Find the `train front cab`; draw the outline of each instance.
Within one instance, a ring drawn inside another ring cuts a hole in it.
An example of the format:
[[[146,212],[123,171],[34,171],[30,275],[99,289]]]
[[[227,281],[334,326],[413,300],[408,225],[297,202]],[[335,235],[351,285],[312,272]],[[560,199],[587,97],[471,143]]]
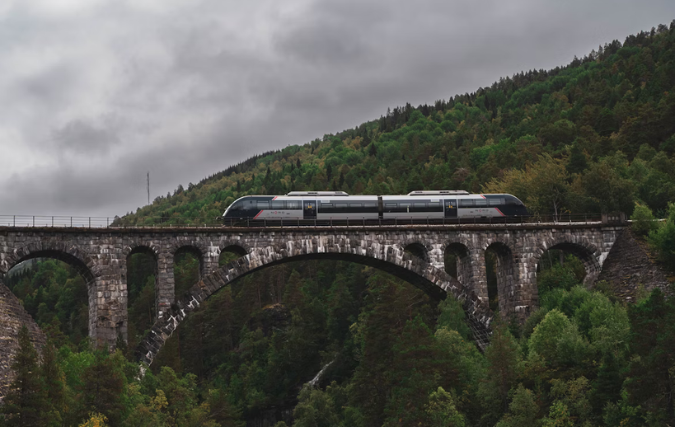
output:
[[[456,219],[459,217],[484,218],[493,217],[516,218],[530,215],[523,203],[517,197],[507,194],[491,194],[489,195],[481,195],[481,199],[474,197],[466,197],[448,198],[444,199],[444,217],[447,219]],[[483,214],[460,215],[459,208],[466,210],[476,208],[488,211]]]

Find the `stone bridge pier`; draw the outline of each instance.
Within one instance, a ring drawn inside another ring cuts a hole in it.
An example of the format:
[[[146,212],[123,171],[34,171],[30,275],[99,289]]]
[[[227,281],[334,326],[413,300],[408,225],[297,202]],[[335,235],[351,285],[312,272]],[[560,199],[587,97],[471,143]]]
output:
[[[149,254],[155,262],[155,289],[157,321],[139,349],[139,357],[150,363],[161,346],[185,317],[212,294],[238,278],[267,266],[303,259],[328,259],[352,261],[383,269],[407,280],[435,298],[455,297],[463,303],[479,345],[486,345],[492,313],[488,304],[486,253],[491,252],[496,256],[499,310],[503,315],[524,318],[538,306],[536,271],[539,260],[547,249],[560,249],[574,253],[582,260],[587,271],[586,282],[591,283],[596,279],[609,252],[624,227],[598,223],[579,224],[479,224],[436,226],[233,228],[172,229],[122,228],[89,229],[67,228],[28,228],[0,227],[0,278],[17,264],[32,258],[57,258],[75,267],[88,283],[89,307],[89,335],[99,346],[113,346],[118,337],[126,338],[128,322],[127,266],[131,255],[138,253]],[[201,280],[183,295],[176,295],[174,272],[175,259],[183,252],[193,253],[200,261]],[[223,251],[235,253],[238,259],[219,268],[219,257]],[[446,265],[446,259],[452,259],[455,265]]]

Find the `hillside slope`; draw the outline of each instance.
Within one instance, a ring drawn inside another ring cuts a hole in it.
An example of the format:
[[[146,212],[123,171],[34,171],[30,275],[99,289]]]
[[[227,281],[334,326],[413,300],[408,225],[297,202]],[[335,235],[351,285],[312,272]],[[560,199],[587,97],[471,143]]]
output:
[[[247,194],[282,194],[291,190],[343,190],[353,194],[391,194],[420,189],[466,189],[474,192],[508,190],[527,201],[531,209],[545,214],[560,209],[579,213],[612,210],[631,211],[635,201],[640,200],[657,212],[665,211],[667,200],[675,200],[675,119],[675,24],[628,37],[623,44],[615,40],[566,66],[547,71],[531,71],[504,78],[490,87],[429,105],[396,107],[380,118],[334,135],[326,135],[309,143],[266,153],[229,168],[185,189],[181,186],[172,194],[156,198],[152,204],[124,217],[123,222],[151,224],[172,218],[196,223],[213,222],[234,199]],[[554,204],[548,195],[552,185],[559,194]],[[520,183],[518,171],[525,171],[532,178]]]

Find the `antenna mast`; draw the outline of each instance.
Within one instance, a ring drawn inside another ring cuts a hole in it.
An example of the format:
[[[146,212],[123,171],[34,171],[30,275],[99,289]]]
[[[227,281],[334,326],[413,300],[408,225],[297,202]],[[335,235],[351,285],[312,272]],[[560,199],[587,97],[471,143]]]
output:
[[[147,188],[148,206],[150,203],[150,185],[149,170],[147,173]]]

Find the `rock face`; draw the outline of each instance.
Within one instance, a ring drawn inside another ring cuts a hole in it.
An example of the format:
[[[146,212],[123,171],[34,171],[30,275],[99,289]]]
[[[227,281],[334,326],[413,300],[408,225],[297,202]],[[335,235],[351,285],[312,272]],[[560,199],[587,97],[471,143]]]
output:
[[[664,273],[655,261],[654,257],[649,251],[646,244],[637,240],[630,229],[625,229],[618,237],[607,258],[598,279],[607,281],[616,295],[628,302],[634,302],[636,298],[638,289],[642,286],[646,292],[658,288],[667,293],[670,291],[668,281]]]
[[[39,350],[44,346],[46,339],[43,333],[29,314],[25,311],[18,298],[14,296],[8,288],[0,281],[0,400],[5,396],[13,379],[13,374],[10,368],[13,362],[14,356],[18,348],[18,334],[20,329],[24,324],[28,327],[33,345]]]
[[[595,281],[622,227],[597,222],[562,224],[469,224],[436,226],[420,225],[369,227],[198,228],[194,229],[133,228],[129,229],[36,228],[0,227],[0,278],[21,261],[43,257],[57,258],[77,268],[89,284],[89,336],[100,346],[113,346],[118,336],[127,337],[127,299],[126,268],[128,257],[133,253],[146,252],[156,260],[156,303],[158,318],[152,332],[140,346],[139,359],[149,363],[178,324],[206,298],[231,281],[264,267],[300,259],[332,259],[353,261],[382,269],[409,281],[435,298],[453,297],[462,301],[478,344],[487,345],[492,314],[488,307],[485,251],[492,251],[498,256],[497,275],[500,312],[524,319],[539,305],[535,279],[537,264],[545,250],[560,248],[576,254],[585,264],[587,284]],[[174,257],[182,251],[189,251],[200,258],[202,280],[185,295],[174,296]],[[446,251],[456,255],[455,278],[447,274],[444,262]],[[240,258],[226,266],[218,267],[219,255],[224,251],[235,252]]]

